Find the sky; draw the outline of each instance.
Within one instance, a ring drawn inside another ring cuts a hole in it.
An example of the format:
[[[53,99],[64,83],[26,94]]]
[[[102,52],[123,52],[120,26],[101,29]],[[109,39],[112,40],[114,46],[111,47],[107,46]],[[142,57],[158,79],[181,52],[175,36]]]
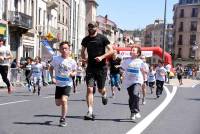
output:
[[[153,24],[155,19],[164,19],[164,10],[165,0],[96,0],[98,4],[97,11],[97,15],[100,15],[105,16],[107,13],[109,19],[116,23],[118,27],[124,30],[129,30],[140,29],[144,28],[149,24]],[[173,5],[177,3],[178,3],[179,0],[167,0],[166,17],[166,23],[172,23],[173,21]]]

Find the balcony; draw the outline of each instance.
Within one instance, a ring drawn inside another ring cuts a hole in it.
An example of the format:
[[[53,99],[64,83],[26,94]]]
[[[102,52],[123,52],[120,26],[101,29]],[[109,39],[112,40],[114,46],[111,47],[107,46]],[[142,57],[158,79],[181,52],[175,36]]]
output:
[[[48,0],[47,4],[47,8],[51,10],[52,9],[54,9],[59,6],[59,4],[58,0]]]
[[[8,11],[8,16],[9,26],[18,27],[24,29],[26,29],[27,30],[32,28],[32,17],[26,14],[14,11]]]

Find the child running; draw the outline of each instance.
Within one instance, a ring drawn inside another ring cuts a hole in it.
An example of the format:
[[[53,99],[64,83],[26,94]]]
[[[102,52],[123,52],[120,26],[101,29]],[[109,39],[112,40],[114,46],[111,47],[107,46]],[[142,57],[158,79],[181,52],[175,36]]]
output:
[[[155,73],[154,68],[153,66],[150,66],[150,69],[147,76],[148,76],[148,85],[150,89],[151,93],[152,95],[153,93],[153,89],[155,84],[156,78],[155,80],[155,75],[156,71]]]
[[[36,91],[36,87],[38,87],[38,96],[40,96],[40,92],[42,83],[42,75],[43,65],[41,63],[41,58],[38,56],[36,56],[35,59],[35,64],[32,64],[31,69],[33,84],[33,93],[37,92]]]
[[[70,58],[70,46],[68,42],[61,42],[59,48],[59,50],[61,54],[61,56],[57,56],[53,57],[53,59],[51,63],[51,71],[53,71],[52,81],[56,84],[55,99],[55,101],[56,105],[61,107],[61,111],[60,126],[63,127],[67,125],[66,120],[67,108],[67,104],[68,98],[70,95],[71,89],[73,85],[73,82],[72,77],[75,77],[76,73],[76,70],[77,66],[76,61]]]
[[[124,78],[125,85],[128,91],[129,97],[129,106],[131,113],[130,119],[133,120],[134,120],[141,117],[140,113],[139,104],[139,95],[141,90],[142,92],[142,85],[144,81],[144,74],[145,69],[144,62],[138,57],[141,55],[141,51],[140,47],[136,46],[133,46],[131,49],[131,58],[127,59],[122,62],[122,67],[125,71],[125,80]]]

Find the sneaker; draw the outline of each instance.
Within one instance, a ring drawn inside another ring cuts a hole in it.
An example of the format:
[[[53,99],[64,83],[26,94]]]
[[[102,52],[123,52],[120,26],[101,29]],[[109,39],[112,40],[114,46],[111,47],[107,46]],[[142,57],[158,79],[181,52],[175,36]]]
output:
[[[139,112],[135,114],[136,119],[137,118],[141,118],[141,114]]]
[[[67,125],[65,118],[60,118],[60,122],[59,126],[63,127]]]
[[[84,120],[94,120],[95,118],[96,117],[92,114],[88,112],[87,113],[84,117]]]
[[[102,101],[103,105],[107,105],[108,101],[108,98],[104,96],[102,96]]]
[[[12,90],[11,87],[8,87],[8,94],[11,94]]]
[[[121,89],[120,84],[117,88],[119,92]]]
[[[28,89],[30,93],[32,90],[31,85],[28,85]]]
[[[145,105],[146,103],[145,99],[142,99],[142,104]]]
[[[33,91],[33,95],[36,91],[36,90],[35,88]]]
[[[131,120],[135,120],[136,118],[136,117],[135,113],[131,113],[130,118]]]

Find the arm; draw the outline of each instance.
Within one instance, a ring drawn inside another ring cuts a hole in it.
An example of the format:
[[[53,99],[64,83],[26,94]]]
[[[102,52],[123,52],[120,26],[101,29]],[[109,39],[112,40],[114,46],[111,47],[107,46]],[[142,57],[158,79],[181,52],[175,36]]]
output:
[[[106,53],[102,55],[95,58],[96,60],[100,62],[101,61],[114,53],[112,46],[110,44],[106,46],[106,50],[107,49]]]
[[[86,47],[82,46],[81,53],[82,62],[85,63],[87,62],[86,55],[85,53]]]
[[[8,60],[13,58],[13,56],[10,50],[9,51],[8,55],[3,58],[6,60]]]
[[[52,79],[52,83],[55,84],[56,82],[55,75],[55,71],[53,66],[51,65],[49,69],[50,75]]]

